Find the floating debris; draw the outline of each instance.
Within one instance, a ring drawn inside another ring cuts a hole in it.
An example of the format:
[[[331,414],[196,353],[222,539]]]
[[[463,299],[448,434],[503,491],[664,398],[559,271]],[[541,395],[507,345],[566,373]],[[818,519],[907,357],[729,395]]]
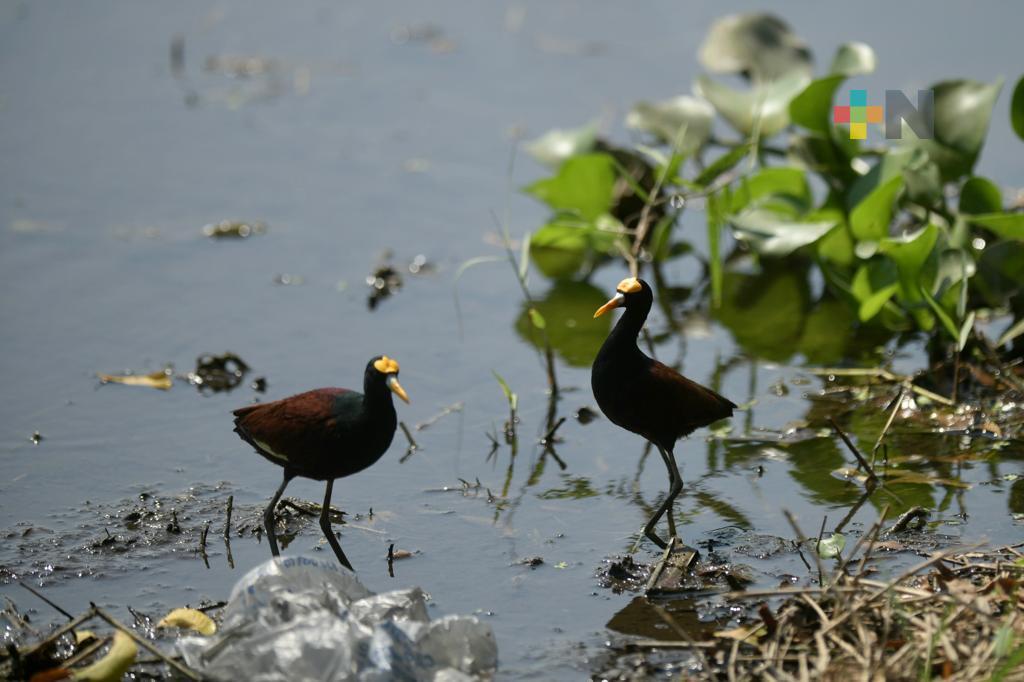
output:
[[[429,23],[403,25],[394,29],[391,34],[391,42],[397,45],[402,45],[410,43],[425,43],[434,54],[445,54],[453,52],[457,47],[456,43],[445,35],[443,29],[435,24]]]
[[[403,270],[415,275],[430,273],[436,269],[424,254],[417,254],[404,268],[391,263],[392,255],[391,251],[386,251],[381,255],[380,264],[365,279],[366,284],[371,290],[368,300],[368,306],[373,311],[382,300],[397,293],[403,287]]]
[[[214,392],[231,391],[240,385],[249,367],[240,357],[233,353],[228,352],[220,356],[208,354],[200,355],[196,362],[196,369],[188,374],[188,381],[202,392]]]
[[[133,386],[139,386],[153,388],[161,390],[169,390],[173,384],[173,370],[170,366],[162,370],[143,375],[128,374],[118,375],[113,375],[98,373],[97,375],[102,384],[114,383]]]
[[[277,60],[270,58],[252,55],[213,55],[206,58],[204,66],[205,72],[218,73],[237,78],[248,78],[265,75],[278,70],[281,66]]]
[[[581,425],[586,425],[599,418],[599,414],[590,407],[584,406],[579,409],[574,415],[574,417]]]
[[[304,284],[304,278],[300,275],[293,275],[284,273],[274,275],[273,280],[274,284],[285,286],[294,285],[296,286]]]
[[[224,220],[217,223],[206,224],[202,229],[204,235],[213,239],[232,238],[244,239],[254,235],[264,234],[268,228],[265,223],[258,221]]]
[[[217,628],[216,623],[203,612],[189,608],[176,608],[169,612],[155,627],[160,628],[172,627],[182,629],[192,630],[206,636],[215,635]]]

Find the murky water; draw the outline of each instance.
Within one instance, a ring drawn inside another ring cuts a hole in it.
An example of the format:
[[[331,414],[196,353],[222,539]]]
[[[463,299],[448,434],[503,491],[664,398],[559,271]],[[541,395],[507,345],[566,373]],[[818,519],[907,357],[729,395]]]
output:
[[[535,275],[532,285],[559,351],[557,417],[566,417],[552,454],[537,442],[551,423],[544,371],[526,337],[517,285],[505,263],[477,266],[452,283],[459,264],[478,255],[497,255],[491,211],[511,211],[513,235],[539,226],[545,210],[514,191],[542,171],[524,156],[506,173],[513,136],[605,117],[615,134],[628,104],[684,92],[697,70],[695,50],[709,22],[729,8],[659,3],[643,13],[622,5],[526,4],[338,7],[330,3],[254,9],[246,3],[180,6],[5,3],[0,8],[0,269],[3,273],[0,426],[1,593],[38,610],[37,622],[57,617],[12,582],[24,575],[70,612],[97,603],[149,612],[226,596],[235,579],[270,552],[248,535],[232,540],[232,569],[220,537],[221,509],[233,494],[238,522],[251,521],[279,483],[279,470],[252,453],[231,431],[231,408],[321,385],[357,386],[367,358],[385,352],[397,358],[413,403],[398,412],[412,428],[458,403],[463,406],[414,434],[421,448],[402,461],[403,437],[377,466],[335,486],[334,501],[354,515],[341,540],[366,585],[376,591],[417,584],[431,593],[436,613],[483,613],[496,631],[504,678],[581,676],[612,631],[630,630],[631,596],[601,588],[595,575],[609,558],[627,551],[667,485],[664,469],[637,438],[599,419],[583,425],[574,414],[592,403],[588,363],[607,330],[608,318],[589,319],[623,271],[606,267],[588,284],[550,286]],[[659,357],[751,409],[735,416],[729,439],[705,442],[701,433],[676,447],[687,486],[675,513],[688,543],[722,543],[766,585],[806,570],[792,552],[763,558],[759,536],[792,536],[781,510],[789,509],[811,533],[826,515],[834,528],[859,500],[861,488],[830,473],[854,462],[837,438],[818,434],[830,409],[820,380],[800,367],[845,357],[879,358],[870,342],[833,345],[819,358],[800,351],[793,329],[721,316],[721,324],[694,317],[665,290],[651,325]],[[866,87],[911,89],[948,76],[1016,77],[1021,10],[950,7],[917,35],[920,7],[886,4],[886,17],[861,5],[844,9],[799,7],[786,15],[823,61],[845,39],[872,42],[881,65]],[[897,423],[889,453],[918,473],[874,496],[845,523],[856,533],[884,507],[929,506],[935,533],[999,542],[1021,535],[1023,448],[960,435],[929,436]],[[98,383],[95,372],[191,370],[200,354],[236,352],[252,369],[236,391],[205,394],[179,380],[170,392]],[[1012,185],[1024,184],[1018,142],[1009,130],[1003,92],[979,171]],[[521,422],[516,456],[503,441],[494,452],[487,433],[499,433],[508,411],[495,371],[519,394]],[[369,310],[365,277],[386,261],[402,274],[402,289]],[[882,403],[840,417],[868,450],[887,417]],[[243,239],[208,239],[202,226],[226,219],[264,221],[267,233]],[[144,513],[157,503],[177,510],[183,533],[165,538]],[[682,258],[661,273],[674,286],[696,286],[701,276],[696,260]],[[811,432],[797,442],[766,442],[762,429],[781,431],[799,419]],[[316,526],[302,530],[286,551],[310,551],[321,543]],[[385,557],[390,543],[415,553],[388,578]],[[213,520],[207,567],[195,551],[200,527]],[[296,480],[288,493],[316,501],[322,486]],[[896,368],[916,369],[922,357],[913,347],[896,358]],[[773,292],[806,286],[788,272]],[[693,213],[682,229],[700,235],[704,221]],[[430,266],[413,275],[407,266],[422,253]],[[249,385],[264,376],[265,395]],[[638,560],[656,555],[643,543]]]

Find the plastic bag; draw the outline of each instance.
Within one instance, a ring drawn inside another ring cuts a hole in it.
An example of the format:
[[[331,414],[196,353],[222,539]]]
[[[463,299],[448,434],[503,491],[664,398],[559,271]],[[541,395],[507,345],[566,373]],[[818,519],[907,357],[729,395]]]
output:
[[[490,627],[472,616],[447,616],[431,622],[427,613],[426,598],[420,587],[373,595],[349,572],[332,561],[302,555],[272,559],[252,570],[235,584],[220,629],[214,637],[185,637],[177,645],[188,664],[213,679],[273,682],[288,680],[426,680],[444,682],[491,678],[497,666],[497,646]]]

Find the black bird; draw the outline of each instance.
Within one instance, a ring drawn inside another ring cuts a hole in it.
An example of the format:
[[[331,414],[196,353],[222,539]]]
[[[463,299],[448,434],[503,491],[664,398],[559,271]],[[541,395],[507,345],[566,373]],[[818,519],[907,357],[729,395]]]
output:
[[[653,304],[652,288],[644,281],[636,278],[626,278],[618,284],[615,296],[594,313],[595,318],[614,308],[625,307],[625,312],[610,333],[594,360],[591,379],[594,396],[603,413],[618,426],[642,436],[658,448],[668,470],[670,485],[669,495],[644,527],[644,534],[662,549],[667,546],[654,530],[655,525],[672,505],[682,488],[682,480],[673,453],[675,442],[700,427],[732,415],[735,404],[713,391],[692,381],[669,367],[645,355],[637,346],[637,338]]]
[[[399,364],[388,356],[378,356],[370,360],[365,369],[363,394],[343,388],[320,388],[269,403],[249,406],[233,411],[235,432],[265,458],[284,469],[284,478],[264,513],[264,522],[272,555],[279,556],[274,524],[274,510],[290,480],[297,476],[327,482],[320,520],[321,528],[341,564],[354,571],[331,528],[329,512],[334,479],[352,475],[372,465],[386,452],[392,441],[398,420],[390,394],[395,393],[406,403],[410,400],[398,381]]]

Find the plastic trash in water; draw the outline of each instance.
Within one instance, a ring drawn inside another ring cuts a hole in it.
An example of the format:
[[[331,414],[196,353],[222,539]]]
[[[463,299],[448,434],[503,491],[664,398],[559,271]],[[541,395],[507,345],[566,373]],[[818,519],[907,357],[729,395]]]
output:
[[[370,593],[351,573],[332,561],[302,555],[272,559],[252,570],[235,584],[219,630],[213,637],[185,637],[177,644],[187,663],[213,680],[249,680],[267,682],[302,680],[426,680],[436,682],[450,682],[492,678],[497,666],[497,647],[491,628],[474,616],[446,616],[433,621],[428,617],[425,593],[418,587],[379,594]]]

